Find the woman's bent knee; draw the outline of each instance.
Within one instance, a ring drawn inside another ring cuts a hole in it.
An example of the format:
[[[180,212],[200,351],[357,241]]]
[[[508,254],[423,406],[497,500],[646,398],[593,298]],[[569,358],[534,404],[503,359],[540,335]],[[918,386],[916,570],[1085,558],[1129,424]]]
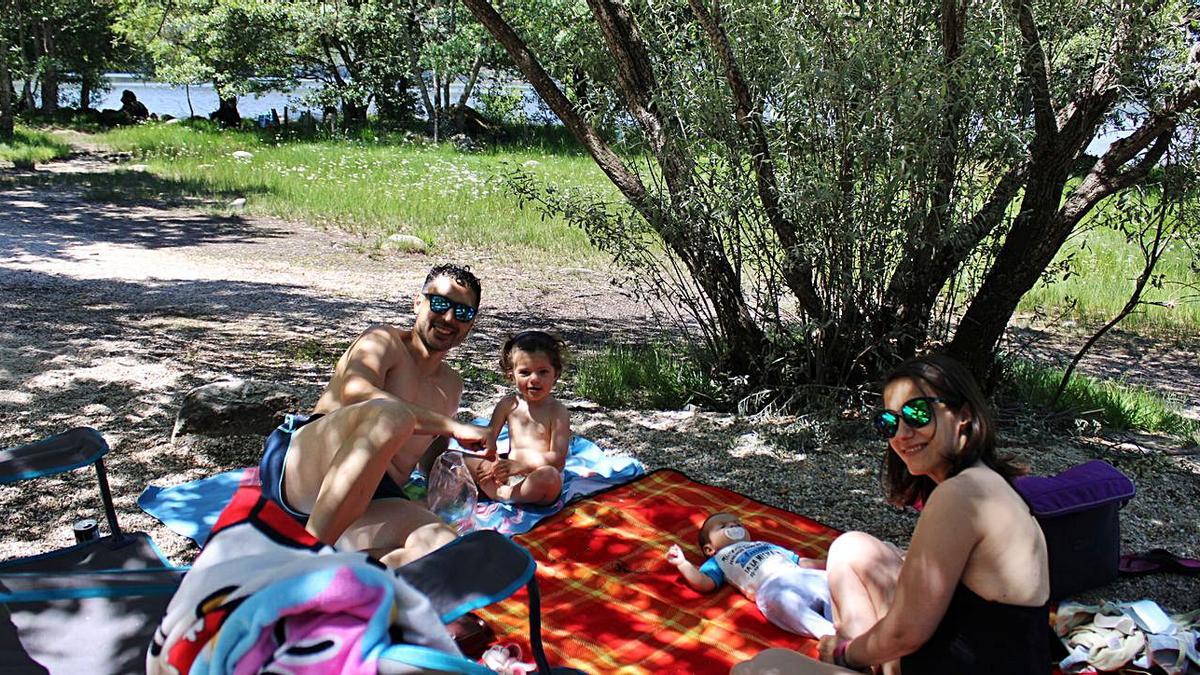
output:
[[[890,554],[892,550],[886,543],[867,533],[856,531],[851,531],[841,535],[831,544],[827,559],[827,567],[857,567],[863,565],[872,565],[882,556]]]

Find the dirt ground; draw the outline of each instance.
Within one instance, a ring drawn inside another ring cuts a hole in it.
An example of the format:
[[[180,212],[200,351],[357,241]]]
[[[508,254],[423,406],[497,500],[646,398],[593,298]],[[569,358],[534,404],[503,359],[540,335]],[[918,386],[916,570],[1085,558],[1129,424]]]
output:
[[[410,322],[413,295],[435,258],[415,254],[381,253],[360,236],[200,205],[89,197],[88,173],[110,173],[117,167],[106,158],[88,154],[40,169],[38,175],[0,174],[0,447],[8,447],[82,424],[100,429],[113,449],[107,464],[123,526],[148,532],[174,563],[188,564],[198,548],[137,509],[136,498],[148,484],[166,486],[257,463],[262,433],[214,438],[170,435],[181,399],[190,388],[228,377],[254,378],[301,387],[314,402],[336,358],[354,336],[372,322]],[[881,448],[859,421],[802,417],[754,419],[701,411],[610,410],[571,397],[568,374],[566,391],[576,432],[594,439],[609,452],[633,454],[653,469],[667,466],[845,529],[862,529],[903,544],[910,534],[914,517],[883,504],[876,476]],[[504,390],[491,376],[498,346],[513,331],[531,327],[553,327],[578,351],[618,342],[640,343],[662,333],[662,326],[643,306],[613,285],[606,269],[512,266],[488,252],[464,252],[453,262],[470,262],[484,282],[483,311],[473,334],[452,358],[467,380],[463,414],[486,415]],[[1167,439],[1128,434],[1097,436],[1061,435],[1019,419],[1003,433],[1002,443],[1045,474],[1096,456],[1113,462],[1136,480],[1140,494],[1122,511],[1122,546],[1129,551],[1163,546],[1185,555],[1200,556],[1200,469],[1191,450]],[[102,515],[91,474],[78,473],[0,487],[0,560],[70,544],[72,521]],[[1101,343],[1081,371],[1122,374],[1174,394],[1192,410],[1200,410],[1200,360],[1194,346],[1152,344],[1119,336]],[[1117,581],[1084,598],[1122,600],[1151,597],[1174,612],[1200,607],[1200,581],[1193,577],[1158,575]],[[1046,359],[1069,350],[1073,338],[1021,330],[1012,334]]]

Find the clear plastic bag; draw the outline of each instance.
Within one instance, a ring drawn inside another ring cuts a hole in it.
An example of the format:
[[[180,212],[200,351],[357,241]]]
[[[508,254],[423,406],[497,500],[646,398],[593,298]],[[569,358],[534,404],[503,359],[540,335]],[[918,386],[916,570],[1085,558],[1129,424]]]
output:
[[[431,471],[428,485],[427,502],[431,511],[451,525],[457,527],[460,533],[471,529],[473,515],[478,496],[476,485],[464,461],[462,451],[447,451],[438,457]]]

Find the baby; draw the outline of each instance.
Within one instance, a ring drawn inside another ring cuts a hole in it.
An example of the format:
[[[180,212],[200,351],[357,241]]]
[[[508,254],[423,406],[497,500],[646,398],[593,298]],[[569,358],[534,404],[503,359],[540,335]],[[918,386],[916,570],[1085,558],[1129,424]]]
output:
[[[541,331],[525,331],[510,338],[503,346],[500,358],[501,369],[518,391],[505,397],[495,407],[489,425],[490,431],[483,456],[464,458],[481,491],[489,498],[513,503],[550,504],[558,498],[562,488],[562,473],[567,457],[571,436],[569,413],[565,406],[552,397],[552,391],[562,371],[563,341]],[[509,431],[509,449],[506,457],[498,457],[497,438],[506,423]]]
[[[698,568],[688,561],[678,545],[672,545],[667,551],[667,561],[676,567],[685,580],[693,589],[705,593],[713,592],[727,580],[748,598],[755,601],[765,618],[778,627],[796,634],[817,637],[835,633],[832,621],[832,606],[823,560],[801,558],[795,553],[774,544],[750,540],[746,529],[737,516],[731,513],[722,512],[711,515],[700,527],[699,546],[709,558]]]

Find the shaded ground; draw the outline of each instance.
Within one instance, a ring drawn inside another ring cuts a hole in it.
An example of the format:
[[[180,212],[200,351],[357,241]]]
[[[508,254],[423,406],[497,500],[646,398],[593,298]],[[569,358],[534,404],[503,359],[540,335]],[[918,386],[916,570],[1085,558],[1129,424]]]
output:
[[[178,195],[180,186],[143,173],[111,181],[112,164],[98,157],[80,157],[36,176],[0,176],[0,448],[82,424],[99,428],[112,446],[109,475],[124,525],[149,532],[176,564],[191,562],[197,548],[136,509],[136,497],[147,484],[169,485],[256,463],[263,434],[217,438],[186,436],[171,442],[171,428],[183,394],[191,388],[226,376],[259,378],[303,387],[314,402],[338,354],[361,329],[376,321],[409,322],[412,296],[434,258],[377,253],[367,241],[346,233],[210,210],[181,199],[145,199],[152,194]],[[862,529],[904,544],[914,519],[881,503],[876,475],[881,449],[860,421],[807,418],[748,419],[706,412],[606,410],[585,401],[574,401],[573,427],[611,451],[634,454],[653,468],[667,466],[845,529]],[[459,261],[472,260],[484,283],[484,309],[474,334],[454,358],[469,382],[463,406],[476,415],[487,414],[501,392],[493,366],[499,343],[511,332],[530,327],[553,327],[577,349],[597,348],[616,341],[642,342],[659,333],[659,323],[611,285],[608,270],[509,267],[492,254],[461,254]],[[1163,545],[1188,555],[1200,555],[1200,476],[1192,457],[1164,455],[1171,442],[1149,438],[1140,446],[1122,445],[1123,438],[1064,438],[1017,419],[1005,431],[1003,442],[1044,474],[1094,456],[1112,460],[1138,481],[1139,495],[1122,513],[1124,546],[1131,551]],[[72,520],[101,515],[91,476],[79,473],[0,488],[0,559],[69,544]],[[1200,390],[1194,352],[1142,344],[1142,358],[1129,360],[1102,342],[1096,356],[1147,368],[1128,371],[1135,377],[1168,383],[1192,401]],[[1116,599],[1151,597],[1176,610],[1196,608],[1200,580],[1163,574],[1101,588],[1095,596]]]

